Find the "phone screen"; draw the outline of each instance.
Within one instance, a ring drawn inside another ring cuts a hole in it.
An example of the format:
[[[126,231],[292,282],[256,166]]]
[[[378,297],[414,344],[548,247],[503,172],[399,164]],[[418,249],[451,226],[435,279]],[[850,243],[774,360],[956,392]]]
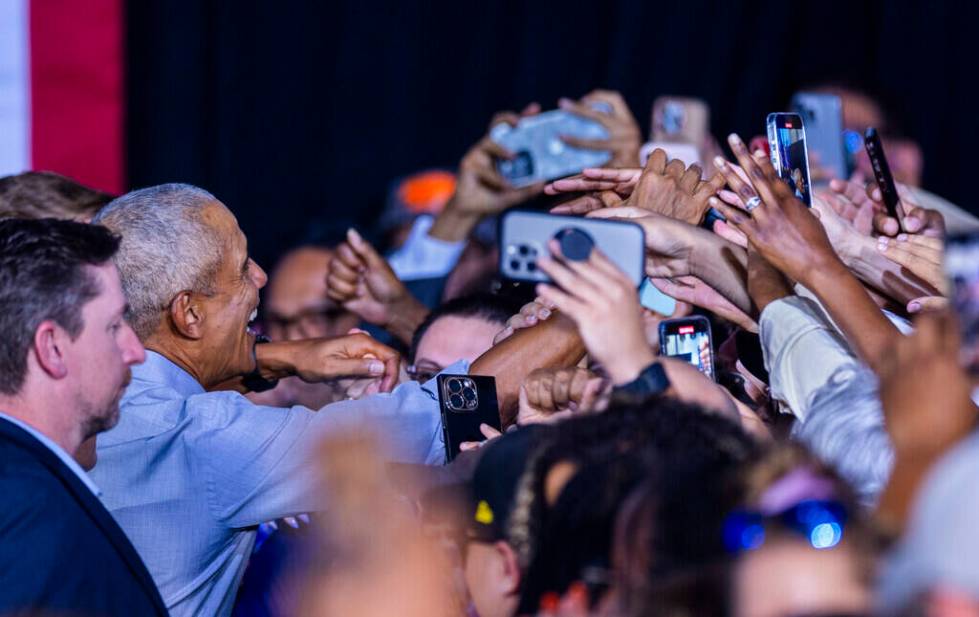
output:
[[[713,353],[711,342],[710,325],[706,319],[692,319],[668,320],[660,323],[660,339],[661,354],[687,362],[712,379],[714,379]]]
[[[811,207],[811,195],[809,170],[804,127],[800,116],[796,114],[772,114],[769,123],[769,138],[773,162],[779,175],[794,191],[797,197]]]
[[[952,304],[958,315],[962,340],[960,352],[963,366],[973,375],[979,375],[979,232],[949,236],[946,241],[945,268],[952,292]]]

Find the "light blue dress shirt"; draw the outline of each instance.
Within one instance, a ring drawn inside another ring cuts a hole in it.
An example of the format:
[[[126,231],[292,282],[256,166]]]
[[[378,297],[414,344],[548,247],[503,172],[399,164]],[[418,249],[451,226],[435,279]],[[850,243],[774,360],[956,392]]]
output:
[[[104,491],[103,501],[144,559],[172,616],[229,616],[260,523],[317,509],[322,502],[311,489],[314,470],[307,457],[323,435],[347,428],[369,427],[381,436],[390,438],[389,451],[391,461],[442,464],[445,456],[439,407],[433,381],[423,385],[413,382],[400,385],[391,393],[331,404],[317,412],[304,407],[280,408],[258,406],[236,392],[207,392],[189,374],[163,356],[148,350],[145,364],[133,367],[133,379],[122,400],[119,425],[98,438],[98,463],[92,474]],[[457,363],[446,371],[465,373],[467,363]]]
[[[101,492],[99,488],[77,462],[54,441],[33,427],[19,419],[0,412],[0,418],[10,422],[27,432],[55,454],[81,481],[97,497],[101,497]]]

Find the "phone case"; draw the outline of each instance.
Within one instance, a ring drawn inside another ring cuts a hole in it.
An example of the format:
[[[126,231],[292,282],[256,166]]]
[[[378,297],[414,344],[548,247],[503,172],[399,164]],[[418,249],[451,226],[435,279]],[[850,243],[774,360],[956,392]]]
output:
[[[608,138],[608,133],[602,125],[592,120],[561,110],[555,110],[520,119],[516,127],[503,123],[492,126],[490,133],[491,139],[517,155],[514,159],[497,161],[497,169],[513,186],[520,187],[543,181],[548,181],[577,173],[587,167],[598,167],[610,161],[611,153],[606,150],[593,150],[574,147],[565,143],[560,137],[567,136],[591,140],[603,140]]]
[[[819,166],[829,171],[835,178],[844,179],[850,177],[846,157],[841,100],[838,96],[829,94],[800,92],[793,96],[790,107],[802,118],[805,127],[808,149],[817,154]]]
[[[799,115],[792,113],[769,113],[766,123],[767,133],[770,149],[770,158],[777,174],[795,191],[797,195],[809,208],[812,204],[811,190],[812,192],[808,154],[807,137],[805,124]],[[793,144],[782,145],[779,141],[778,123],[788,121],[789,118],[800,125],[791,129],[800,131],[802,138]],[[802,175],[801,181],[803,189],[802,194],[793,178],[793,171],[799,171]],[[793,170],[789,159],[794,158],[798,159],[800,166]]]
[[[668,317],[674,313],[676,309],[676,300],[672,297],[659,290],[647,277],[643,282],[640,288],[640,304],[644,307],[655,312]]]
[[[715,379],[713,342],[709,319],[696,315],[690,317],[665,320],[660,322],[659,327],[660,352],[661,356],[680,358],[694,366],[711,379]],[[693,330],[689,333],[706,334],[706,339],[708,352],[708,358],[703,362],[698,349],[687,349],[688,345],[680,344],[681,350],[670,350],[670,337],[687,334],[682,332],[671,332],[671,330],[679,330],[686,326],[692,326]]]
[[[482,442],[485,438],[480,429],[480,425],[485,424],[502,431],[502,425],[498,405],[495,378],[488,376],[453,375],[441,374],[436,377],[442,419],[444,444],[448,461],[452,461],[460,451],[460,444],[471,441]]]
[[[946,239],[946,250],[944,266],[951,291],[950,301],[958,316],[960,334],[961,338],[960,359],[963,366],[974,376],[979,376],[979,232],[951,234]]]
[[[897,207],[899,199],[895,182],[891,173],[887,159],[878,133],[875,128],[869,127],[865,135],[865,146],[878,187],[881,191],[882,199],[889,215],[901,223],[902,219],[898,214]]]
[[[507,279],[531,282],[550,282],[548,277],[535,266],[539,257],[549,254],[548,241],[572,230],[577,234],[583,234],[631,279],[638,288],[644,277],[645,251],[644,231],[639,225],[630,222],[604,220],[517,210],[505,212],[500,221],[500,271]]]

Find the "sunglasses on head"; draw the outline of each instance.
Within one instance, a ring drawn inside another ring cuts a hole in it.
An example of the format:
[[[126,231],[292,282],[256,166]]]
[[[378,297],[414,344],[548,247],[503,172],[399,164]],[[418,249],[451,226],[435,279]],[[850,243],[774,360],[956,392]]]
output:
[[[760,548],[765,542],[766,528],[774,524],[797,534],[806,541],[812,548],[820,550],[832,548],[838,545],[842,539],[847,519],[846,509],[840,502],[825,500],[808,500],[802,501],[775,515],[767,515],[760,512],[748,511],[734,511],[725,520],[723,528],[723,540],[728,551],[735,554]]]

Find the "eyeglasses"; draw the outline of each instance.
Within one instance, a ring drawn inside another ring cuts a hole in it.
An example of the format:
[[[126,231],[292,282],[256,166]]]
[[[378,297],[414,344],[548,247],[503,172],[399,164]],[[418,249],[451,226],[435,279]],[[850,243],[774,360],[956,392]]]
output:
[[[444,368],[429,364],[420,363],[422,364],[411,364],[406,369],[407,374],[412,380],[420,383],[424,383],[434,378]]]
[[[821,550],[835,547],[842,540],[847,518],[846,508],[840,502],[823,500],[802,501],[778,514],[767,516],[759,512],[745,511],[735,511],[726,518],[723,528],[723,540],[728,551],[734,554],[759,549],[765,543],[766,527],[773,523],[797,534],[808,542],[812,548]]]

